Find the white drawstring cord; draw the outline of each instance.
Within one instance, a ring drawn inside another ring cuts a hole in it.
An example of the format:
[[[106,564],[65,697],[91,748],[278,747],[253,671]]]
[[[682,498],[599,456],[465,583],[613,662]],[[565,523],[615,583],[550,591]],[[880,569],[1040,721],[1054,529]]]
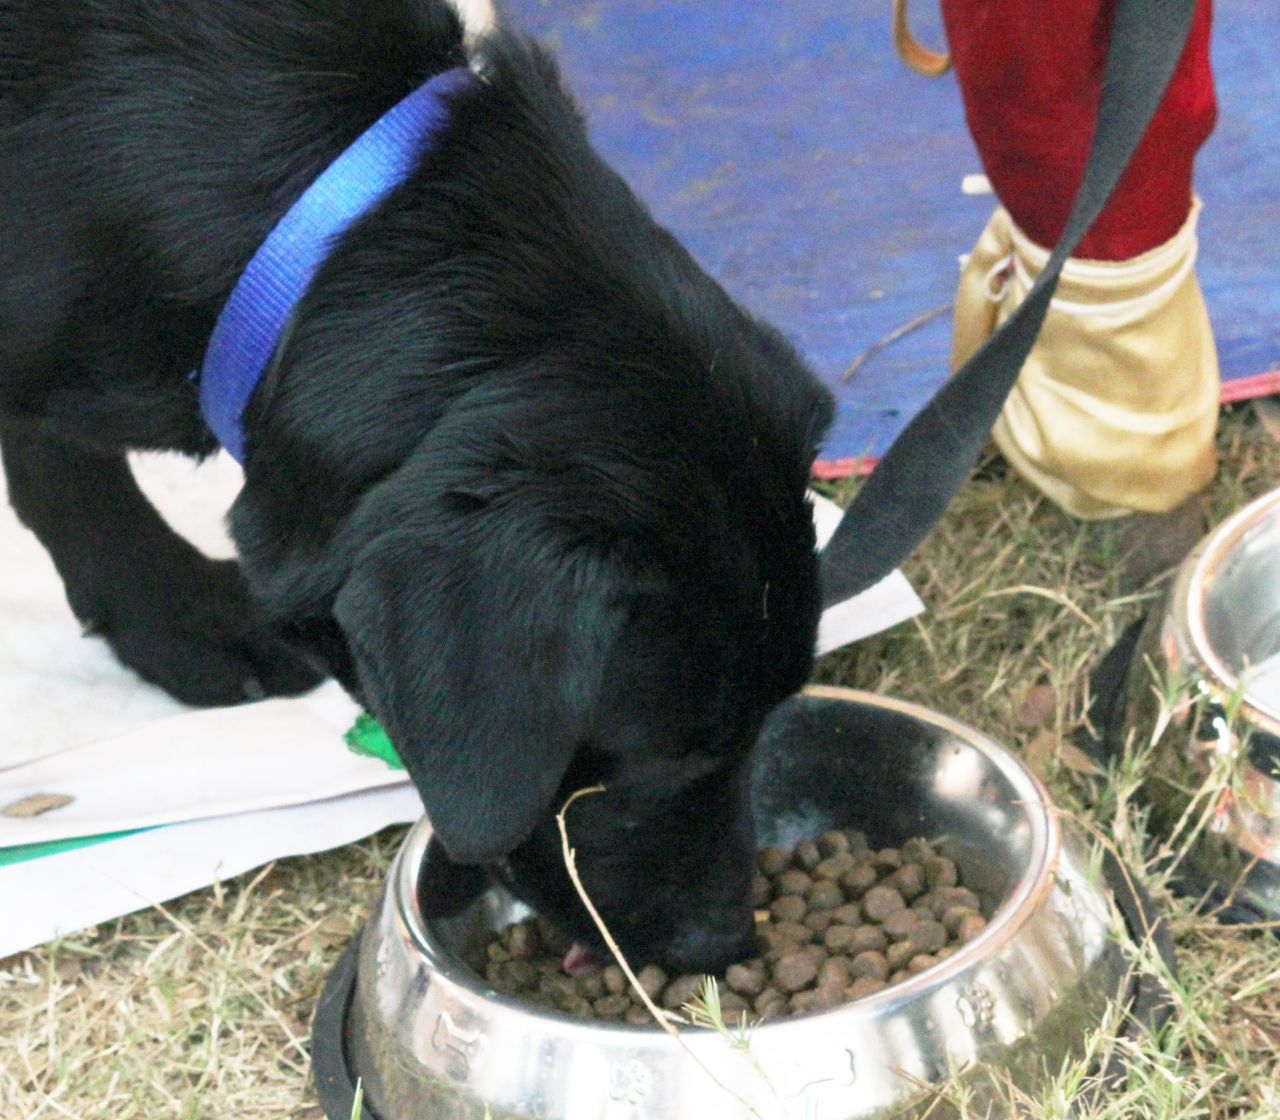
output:
[[[1015,253],[1011,253],[996,262],[988,271],[983,281],[983,291],[988,301],[997,304],[1002,302],[1008,290],[1008,282],[1013,270],[1018,266]]]
[[[1089,285],[1139,284],[1174,267],[1172,274],[1154,288],[1133,298],[1105,303],[1087,303],[1056,297],[1051,301],[1051,309],[1067,315],[1102,317],[1136,316],[1147,313],[1167,301],[1193,270],[1198,254],[1196,231],[1201,205],[1199,199],[1194,199],[1187,219],[1174,237],[1130,262],[1108,263],[1069,259],[1062,269],[1062,282]],[[1028,290],[1033,282],[1027,263],[1040,270],[1048,260],[1049,251],[1033,242],[1009,217],[1007,224],[1010,243],[1013,247],[1012,266],[1020,284]],[[1003,287],[996,298],[991,291],[992,273],[987,278],[987,296],[998,301],[1006,293]],[[991,272],[1005,266],[1002,260]]]

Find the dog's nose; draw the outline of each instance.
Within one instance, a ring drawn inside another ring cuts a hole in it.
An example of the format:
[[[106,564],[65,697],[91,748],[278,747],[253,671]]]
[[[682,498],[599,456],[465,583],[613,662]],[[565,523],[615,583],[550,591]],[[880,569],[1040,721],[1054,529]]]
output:
[[[744,914],[736,911],[713,915],[709,920],[689,924],[678,929],[668,946],[665,956],[669,966],[687,974],[721,974],[730,965],[750,958],[757,952],[752,915],[749,911]]]

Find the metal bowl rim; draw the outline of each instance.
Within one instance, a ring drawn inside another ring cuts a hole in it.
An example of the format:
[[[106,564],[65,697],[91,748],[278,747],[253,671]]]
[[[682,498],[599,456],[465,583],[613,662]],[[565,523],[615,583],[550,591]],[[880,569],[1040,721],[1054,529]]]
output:
[[[1280,713],[1251,698],[1246,690],[1242,690],[1239,676],[1220,659],[1210,642],[1205,625],[1205,601],[1208,584],[1221,565],[1247,533],[1280,508],[1280,488],[1258,497],[1231,516],[1208,535],[1189,558],[1174,585],[1172,593],[1172,611],[1175,622],[1185,640],[1186,650],[1208,679],[1205,683],[1219,703],[1236,696],[1255,722],[1273,734],[1280,735]]]
[[[1016,936],[1055,886],[1051,870],[1056,865],[1062,841],[1060,825],[1047,790],[1039,778],[1007,748],[977,729],[918,704],[843,687],[810,684],[801,695],[851,702],[897,712],[952,734],[980,752],[1014,788],[1030,787],[1031,796],[1020,802],[1032,830],[1031,857],[1028,868],[980,934],[943,961],[884,990],[837,1007],[791,1015],[784,1020],[757,1025],[752,1032],[774,1034],[793,1023],[813,1021],[825,1016],[878,1016],[886,1007],[908,1003],[950,982],[980,960],[994,955]],[[426,817],[413,826],[397,855],[387,883],[393,892],[397,920],[408,942],[415,947],[435,975],[479,1000],[540,1022],[553,1022],[575,1032],[582,1031],[598,1038],[601,1029],[631,1035],[664,1033],[656,1024],[640,1026],[582,1019],[482,988],[484,981],[433,941],[416,905],[417,874],[430,833]]]

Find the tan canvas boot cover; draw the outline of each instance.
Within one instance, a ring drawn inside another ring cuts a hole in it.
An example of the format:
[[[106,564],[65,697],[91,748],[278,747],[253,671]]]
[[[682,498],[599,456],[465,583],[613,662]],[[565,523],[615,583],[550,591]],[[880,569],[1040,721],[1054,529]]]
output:
[[[1082,519],[1104,519],[1136,511],[1167,512],[1206,486],[1216,469],[1214,438],[1218,408],[1219,375],[1214,342],[1195,270],[1196,224],[1201,204],[1196,200],[1180,232],[1166,244],[1121,263],[1068,259],[1039,337],[993,430],[994,441],[1017,471],[1067,512]],[[1048,251],[1028,240],[1003,208],[996,209],[963,270],[957,293],[951,364],[957,369],[1019,305],[1048,258]]]

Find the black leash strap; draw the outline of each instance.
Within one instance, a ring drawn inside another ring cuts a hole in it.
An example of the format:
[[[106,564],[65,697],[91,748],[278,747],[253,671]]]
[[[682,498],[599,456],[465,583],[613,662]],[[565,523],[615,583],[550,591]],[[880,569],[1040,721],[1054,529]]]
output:
[[[928,403],[897,438],[854,499],[821,556],[824,608],[866,589],[897,567],[932,529],[974,465],[1036,339],[1064,264],[1104,207],[1154,115],[1186,44],[1196,0],[1118,0],[1091,150],[1077,198],[1061,238],[1023,303]]]

